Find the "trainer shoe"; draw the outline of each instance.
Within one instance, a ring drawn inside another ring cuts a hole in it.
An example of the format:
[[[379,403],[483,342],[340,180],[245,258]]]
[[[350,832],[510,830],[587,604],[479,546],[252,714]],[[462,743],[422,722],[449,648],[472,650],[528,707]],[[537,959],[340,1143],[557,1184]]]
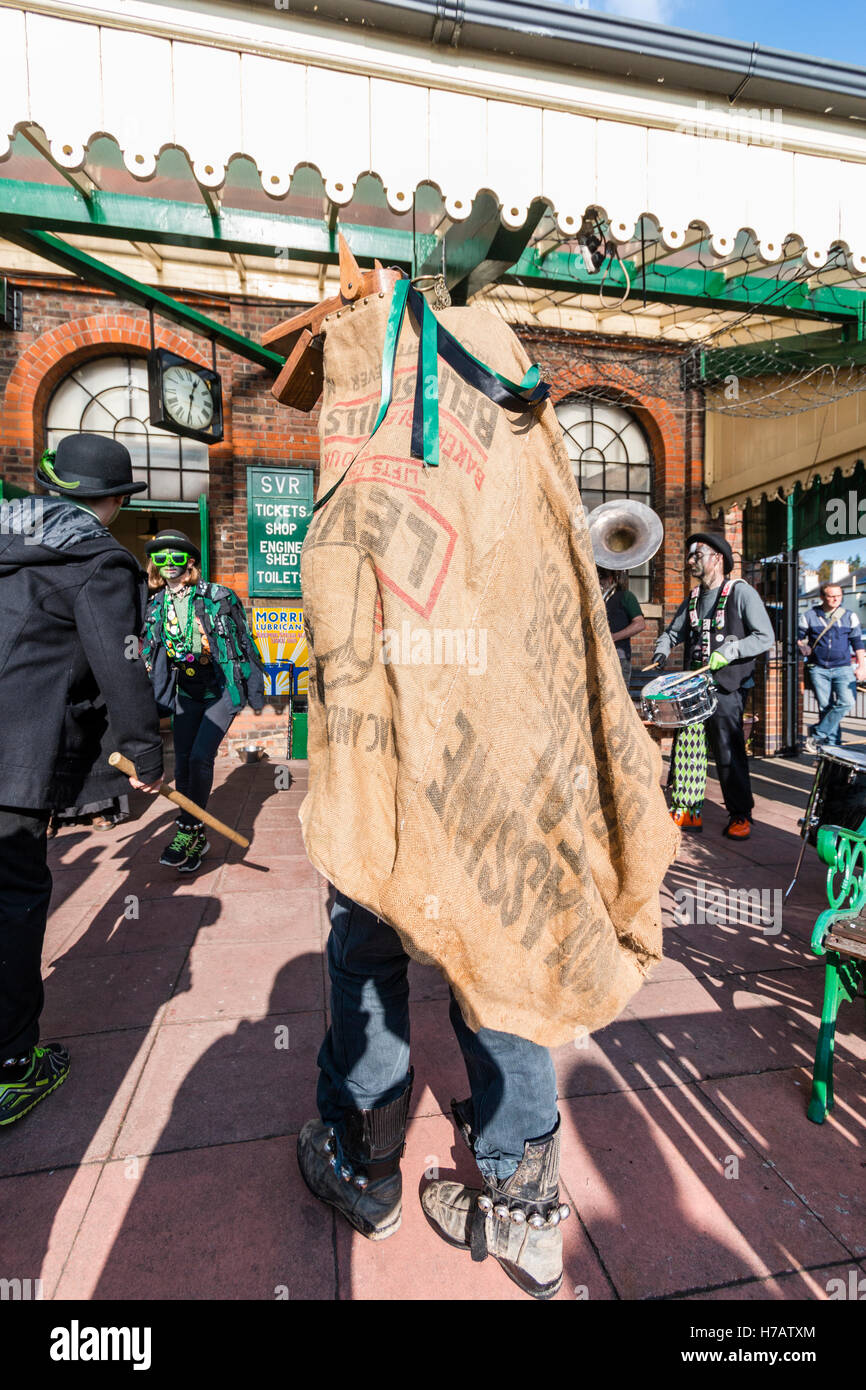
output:
[[[10,1124],[21,1118],[43,1099],[63,1083],[69,1071],[69,1052],[61,1045],[57,1044],[35,1045],[22,1067],[22,1075],[17,1075],[17,1068],[0,1068],[0,1126]],[[17,1079],[4,1081],[4,1072],[10,1072]]]
[[[158,862],[165,866],[178,868],[185,863],[192,851],[198,835],[198,827],[194,825],[188,825],[178,822],[173,838],[163,851]]]
[[[189,873],[194,872],[200,867],[202,859],[209,850],[210,846],[206,838],[206,833],[203,826],[196,827],[195,837],[192,843],[186,860],[178,866],[178,872],[183,873]]]
[[[744,817],[731,817],[728,824],[724,829],[723,834],[730,838],[739,839],[748,839],[751,833],[751,824],[748,818]]]
[[[670,813],[674,822],[681,830],[697,833],[703,833],[702,815],[682,808],[673,808]]]

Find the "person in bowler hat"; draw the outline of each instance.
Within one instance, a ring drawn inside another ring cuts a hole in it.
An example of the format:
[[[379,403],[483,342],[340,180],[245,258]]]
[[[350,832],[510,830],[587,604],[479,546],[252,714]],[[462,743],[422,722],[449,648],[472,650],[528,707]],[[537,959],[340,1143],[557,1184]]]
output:
[[[753,801],[743,726],[744,699],[752,685],[756,657],[774,646],[775,636],[771,620],[757,591],[744,580],[732,578],[734,563],[732,548],[723,536],[711,532],[691,534],[687,539],[687,568],[696,583],[655,645],[654,660],[660,669],[677,643],[685,643],[684,668],[693,670],[708,667],[715,686],[716,708],[708,719],[677,729],[671,762],[672,818],[684,831],[702,833],[709,750],[713,756],[729,821],[722,833],[733,840],[747,840],[751,833]]]
[[[44,453],[34,475],[42,495],[0,503],[0,839],[0,1127],[17,1121],[67,1079],[70,1054],[58,1043],[40,1043],[39,1021],[44,1001],[40,964],[52,883],[47,863],[46,833],[52,811],[121,794],[128,779],[107,764],[107,753],[117,749],[135,764],[133,787],[155,793],[162,778],[162,751],[157,708],[140,653],[139,638],[147,595],[140,564],[107,530],[126,500],[147,486],[134,480],[130,453],[121,443],[103,436],[82,433],[63,437],[55,451]]]

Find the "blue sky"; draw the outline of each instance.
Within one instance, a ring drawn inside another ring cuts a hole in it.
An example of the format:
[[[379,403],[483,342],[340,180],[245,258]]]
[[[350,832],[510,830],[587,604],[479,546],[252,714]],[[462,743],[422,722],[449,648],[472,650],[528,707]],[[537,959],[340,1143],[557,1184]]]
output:
[[[589,8],[711,35],[716,35],[766,47],[801,53],[866,67],[866,9],[862,0],[840,0],[822,9],[804,0],[713,0],[612,0],[589,0]],[[560,0],[567,5],[574,0]]]

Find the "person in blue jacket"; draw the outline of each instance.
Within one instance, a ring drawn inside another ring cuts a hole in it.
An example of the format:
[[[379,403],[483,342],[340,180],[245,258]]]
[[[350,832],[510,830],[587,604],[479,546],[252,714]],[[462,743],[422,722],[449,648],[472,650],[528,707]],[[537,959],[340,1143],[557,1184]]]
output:
[[[841,722],[854,708],[856,700],[856,681],[866,679],[866,652],[859,617],[843,606],[843,591],[839,583],[825,582],[820,589],[822,601],[801,616],[798,633],[798,646],[806,661],[806,670],[819,707],[819,721],[811,727],[805,744],[807,751],[816,752],[823,746],[832,744],[841,745]],[[852,667],[852,656],[856,661],[856,671]]]

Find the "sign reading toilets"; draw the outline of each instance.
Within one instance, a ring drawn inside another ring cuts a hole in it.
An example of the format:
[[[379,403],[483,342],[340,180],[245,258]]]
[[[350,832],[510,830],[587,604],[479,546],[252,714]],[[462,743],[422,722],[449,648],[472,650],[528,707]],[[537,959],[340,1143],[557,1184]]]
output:
[[[252,466],[247,469],[248,541],[249,591],[251,598],[266,597],[280,599],[301,598],[300,555],[313,510],[314,490],[312,470],[304,468],[276,469]]]

